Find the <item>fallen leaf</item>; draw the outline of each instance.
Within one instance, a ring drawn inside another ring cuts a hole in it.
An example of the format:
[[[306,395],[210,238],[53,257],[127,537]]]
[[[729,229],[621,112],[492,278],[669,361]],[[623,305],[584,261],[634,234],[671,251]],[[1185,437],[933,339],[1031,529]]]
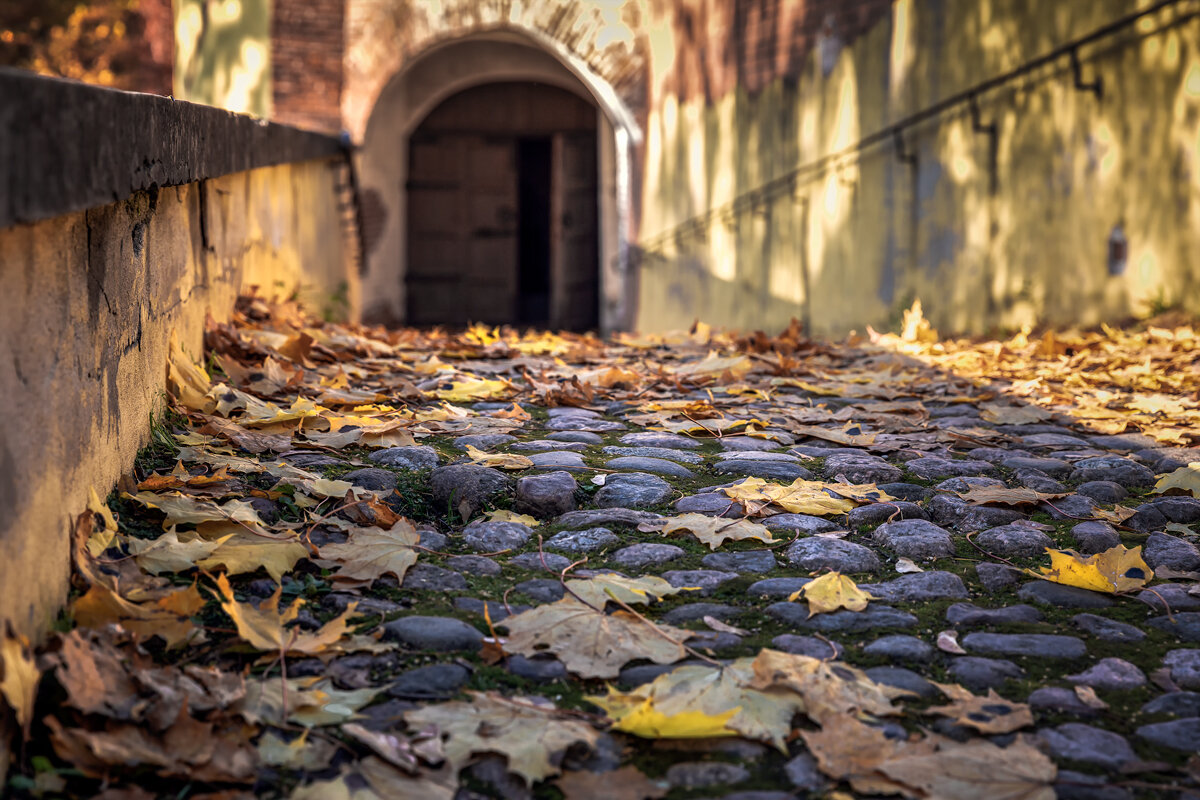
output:
[[[206,570],[221,568],[229,575],[250,573],[262,568],[279,584],[282,576],[291,570],[299,560],[309,555],[308,549],[297,540],[280,540],[265,538],[237,530],[234,534],[222,538],[219,546],[210,555],[195,563],[200,568]]]
[[[1108,704],[1098,697],[1094,688],[1090,686],[1080,685],[1075,685],[1074,691],[1079,700],[1089,707],[1099,710],[1103,710],[1109,708]]]
[[[266,526],[252,505],[246,500],[231,500],[220,506],[214,501],[178,493],[158,494],[147,492],[134,494],[125,493],[125,497],[147,507],[161,510],[166,516],[162,526],[164,530],[176,525],[191,524],[202,526],[208,523],[233,523],[250,531],[266,533]]]
[[[434,390],[432,394],[439,399],[453,403],[462,403],[491,400],[507,396],[513,391],[512,385],[506,381],[470,378],[450,382],[447,387]]]
[[[304,729],[300,735],[286,742],[273,731],[266,732],[257,744],[258,756],[264,764],[295,770],[302,770],[312,772],[319,771],[329,767],[338,749],[338,745],[331,741],[319,738],[309,738],[310,729]]]
[[[1179,468],[1168,474],[1163,475],[1157,480],[1154,489],[1157,494],[1181,494],[1193,496],[1200,495],[1200,462],[1193,462],[1184,467]]]
[[[638,525],[639,530],[646,532],[656,530],[667,536],[684,533],[690,534],[713,551],[727,540],[740,541],[752,539],[768,543],[776,542],[767,528],[763,525],[743,519],[732,520],[695,513],[656,520]]]
[[[788,600],[794,602],[802,597],[808,604],[810,617],[817,614],[832,612],[842,608],[854,611],[863,611],[874,596],[859,589],[853,580],[837,572],[829,572],[811,581],[789,596]]]
[[[704,615],[701,620],[711,629],[715,631],[729,633],[740,636],[749,636],[751,632],[725,623],[714,617],[709,615]]]
[[[493,522],[497,521],[504,522],[514,522],[532,528],[538,527],[541,523],[538,519],[529,515],[521,514],[505,509],[499,509],[491,511],[485,513],[484,517],[486,521]]]
[[[1053,416],[1050,412],[1036,406],[1024,405],[1015,405],[996,403],[983,403],[979,405],[981,419],[996,425],[1025,425],[1039,423],[1049,419]]]
[[[909,574],[921,572],[925,570],[907,557],[898,557],[895,568],[898,573],[905,574]]]
[[[666,796],[671,786],[664,780],[651,780],[631,764],[618,769],[606,772],[576,771],[563,773],[554,783],[562,791],[567,800],[591,800],[602,797],[608,800],[655,800]]]
[[[965,655],[966,651],[962,648],[957,639],[958,633],[954,630],[943,630],[937,635],[936,642],[936,647],[944,652],[961,655]]]
[[[979,696],[958,685],[934,683],[952,702],[948,705],[929,707],[924,713],[946,716],[954,720],[957,724],[973,728],[983,734],[989,735],[1009,733],[1033,724],[1033,715],[1027,704],[1011,702],[996,694],[994,689],[989,689],[987,696]]]
[[[598,609],[603,609],[609,601],[618,600],[630,605],[643,604],[682,592],[691,590],[691,587],[675,587],[661,577],[649,575],[631,579],[618,574],[598,574],[586,579],[571,579],[565,582],[566,588],[577,598]]]
[[[171,529],[155,540],[129,538],[125,545],[141,569],[153,575],[184,572],[197,566],[197,562],[209,557],[234,535],[230,534],[214,540],[206,540],[193,533],[185,534],[182,540],[175,527]]]
[[[203,368],[184,353],[176,330],[172,329],[169,338],[167,376],[167,386],[172,395],[185,407],[201,413],[210,413],[215,407],[215,401],[207,396],[211,386],[211,380]]]
[[[27,738],[41,674],[34,659],[31,645],[27,638],[14,632],[11,623],[6,621],[3,637],[0,641],[0,693],[13,711],[18,723]]]
[[[847,665],[764,648],[752,661],[753,676],[750,686],[762,690],[788,689],[803,698],[804,712],[810,719],[821,724],[828,717],[864,713],[880,716],[899,714],[902,710],[892,705],[892,699],[912,694],[905,690],[874,682],[861,670]]]
[[[1095,555],[1084,556],[1072,550],[1057,550],[1046,548],[1051,560],[1051,567],[1042,567],[1040,573],[1030,573],[1045,580],[1086,589],[1114,594],[1127,592],[1142,588],[1152,578],[1153,572],[1141,557],[1141,545],[1131,548],[1118,545]]]
[[[528,468],[533,466],[533,462],[529,457],[513,454],[492,454],[488,453],[468,444],[466,451],[473,465],[510,470],[519,470]]]
[[[810,481],[798,479],[788,486],[769,483],[760,478],[749,478],[731,487],[721,490],[730,497],[743,503],[748,510],[755,509],[755,513],[765,513],[766,505],[776,505],[792,513],[801,513],[821,516],[847,513],[860,505],[872,502],[885,502],[895,499],[873,484],[856,485]]]
[[[316,677],[287,680],[286,704],[284,700],[284,682],[277,678],[246,681],[246,696],[238,708],[238,713],[251,724],[264,723],[280,727],[289,722],[308,727],[339,725],[356,719],[358,710],[370,703],[381,692],[379,688],[348,690],[337,690],[328,678]],[[284,709],[288,712],[284,720]]]
[[[422,764],[438,766],[445,760],[442,742],[436,728],[432,726],[425,730],[416,732],[410,736],[403,736],[388,732],[369,729],[357,723],[350,723],[342,726],[342,732],[368,747],[386,761],[410,774],[415,774]]]
[[[101,582],[96,582],[71,606],[76,625],[87,628],[98,628],[111,623],[117,623],[127,630],[145,638],[160,636],[171,649],[202,636],[202,630],[189,619],[199,613],[206,601],[194,584],[141,603],[131,601]]]
[[[507,756],[509,771],[519,775],[529,784],[560,773],[560,767],[556,765],[557,756],[575,743],[593,746],[600,734],[588,724],[567,716],[543,699],[520,697],[505,698],[495,693],[470,692],[471,700],[430,705],[404,713],[405,720],[411,726],[434,726],[446,737],[445,752],[447,761],[456,770],[466,765],[473,756],[491,752]]]
[[[389,574],[402,582],[407,571],[418,559],[416,548],[421,538],[411,523],[401,519],[387,531],[377,527],[358,527],[347,530],[347,542],[323,545],[320,549],[321,558],[333,562],[338,566],[338,570],[331,578],[337,582],[352,582],[358,585],[370,586],[375,580]]]
[[[504,645],[505,652],[531,656],[541,653],[554,653],[570,673],[583,678],[615,678],[626,663],[640,658],[664,665],[686,658],[687,652],[682,644],[692,633],[670,626],[650,623],[623,611],[606,614],[570,596],[554,603],[540,606],[509,617],[498,624],[508,628],[509,635]]]
[[[303,599],[299,598],[287,609],[281,613],[278,609],[282,588],[278,586],[272,596],[261,601],[257,608],[237,601],[226,576],[222,574],[217,577],[217,586],[223,598],[221,606],[236,624],[239,637],[257,649],[267,652],[292,652],[312,655],[321,652],[339,640],[348,630],[348,620],[357,604],[352,602],[341,615],[323,625],[319,630],[309,633],[296,628],[285,628],[287,624],[295,620],[303,603]]]

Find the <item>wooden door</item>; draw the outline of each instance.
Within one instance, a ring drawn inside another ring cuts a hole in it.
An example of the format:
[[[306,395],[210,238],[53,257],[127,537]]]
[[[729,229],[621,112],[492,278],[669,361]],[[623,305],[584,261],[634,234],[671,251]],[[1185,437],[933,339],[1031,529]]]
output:
[[[594,329],[598,322],[598,230],[597,141],[594,133],[565,133],[556,135],[553,140],[552,219],[552,277],[551,322],[553,327],[574,330]]]
[[[415,325],[440,323],[461,324],[474,321],[497,325],[515,321],[517,294],[517,177],[515,141],[511,138],[452,133],[437,133],[414,136],[410,141],[408,208],[409,261],[407,270],[408,322]]]

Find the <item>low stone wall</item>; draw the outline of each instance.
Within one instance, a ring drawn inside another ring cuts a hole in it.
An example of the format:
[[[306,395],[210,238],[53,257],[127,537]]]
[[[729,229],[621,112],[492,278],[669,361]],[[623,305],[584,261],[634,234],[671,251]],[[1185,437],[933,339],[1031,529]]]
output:
[[[138,449],[148,441],[152,419],[163,407],[167,342],[173,329],[191,354],[199,356],[205,317],[227,318],[238,293],[256,285],[264,295],[299,295],[312,309],[344,318],[357,315],[355,243],[345,229],[341,200],[345,163],[334,140],[205,107],[3,71],[0,75],[0,347],[0,390],[5,410],[0,427],[0,615],[35,638],[55,617],[68,589],[70,520],[86,507],[89,488],[104,496],[131,467]]]

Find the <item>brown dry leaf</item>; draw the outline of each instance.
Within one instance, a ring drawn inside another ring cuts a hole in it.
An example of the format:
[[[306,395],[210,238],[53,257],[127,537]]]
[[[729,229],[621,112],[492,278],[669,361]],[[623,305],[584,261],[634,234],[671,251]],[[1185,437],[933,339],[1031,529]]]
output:
[[[331,577],[336,583],[351,583],[357,586],[370,586],[375,580],[389,574],[402,582],[407,571],[418,559],[416,548],[421,538],[411,523],[406,520],[400,520],[387,531],[377,527],[356,527],[347,531],[347,542],[323,545],[320,549],[321,558],[335,563],[340,569]]]
[[[1009,733],[1033,724],[1033,718],[1029,705],[1011,702],[996,694],[994,689],[988,689],[988,696],[979,696],[958,685],[934,683],[951,700],[952,704],[927,708],[924,712],[953,718],[958,724],[972,728],[986,735]]]
[[[200,526],[211,523],[216,523],[222,526],[232,523],[249,531],[265,533],[267,528],[251,504],[244,500],[230,500],[223,505],[207,499],[193,497],[176,492],[167,494],[157,494],[149,492],[140,492],[136,494],[125,493],[125,497],[149,508],[159,509],[167,516],[162,525],[164,530],[179,524],[193,524]]]
[[[434,772],[426,770],[414,775],[403,772],[380,759],[372,756],[364,759],[356,765],[356,771],[367,783],[372,794],[365,795],[361,790],[354,791],[353,800],[369,800],[373,797],[379,800],[451,800],[457,795],[458,785],[454,770],[447,768]],[[319,796],[316,800],[326,800],[325,796]]]
[[[767,528],[763,525],[743,519],[732,520],[695,513],[690,513],[638,525],[638,529],[644,532],[659,530],[666,536],[689,533],[702,543],[714,550],[728,540],[739,541],[752,539],[768,543],[776,542]]]
[[[140,603],[132,602],[101,582],[95,582],[84,595],[76,600],[72,608],[76,625],[86,628],[98,628],[111,623],[117,623],[127,630],[145,638],[159,635],[172,648],[185,644],[202,635],[202,630],[189,619],[203,608],[205,601],[195,584]]]
[[[854,425],[846,425],[847,430],[838,430],[809,425],[789,425],[788,431],[795,434],[829,441],[849,447],[869,447],[875,443],[877,434],[858,434],[846,432],[859,428]]]
[[[628,578],[618,574],[598,574],[586,579],[573,579],[566,581],[566,587],[574,596],[597,609],[603,609],[608,602],[616,600],[630,605],[644,604],[689,590],[693,587],[675,587],[661,577],[649,575],[636,578]]]
[[[568,595],[555,603],[540,606],[509,617],[499,624],[510,631],[504,646],[506,652],[528,656],[553,652],[571,673],[583,678],[616,678],[622,666],[632,660],[645,658],[658,664],[670,664],[685,658],[688,653],[682,644],[693,632],[642,620],[622,610],[609,615]]]
[[[6,621],[3,637],[0,641],[0,693],[13,711],[19,725],[27,738],[41,674],[34,659],[30,643],[27,638],[14,632],[10,621]]]
[[[325,739],[309,736],[311,730],[303,730],[300,735],[289,741],[285,741],[273,731],[267,731],[259,741],[257,747],[259,757],[265,765],[284,767],[288,769],[314,772],[328,768],[339,748],[334,742]]]
[[[1052,413],[1036,406],[1024,405],[1014,405],[998,403],[983,403],[979,405],[981,419],[996,425],[1024,425],[1040,423],[1053,417]]]
[[[1182,494],[1194,496],[1200,495],[1200,462],[1193,462],[1184,467],[1179,468],[1168,474],[1161,476],[1156,483],[1154,489],[1157,494]]]
[[[997,505],[1018,507],[1030,505],[1037,505],[1048,500],[1053,500],[1067,496],[1067,493],[1045,493],[1026,488],[1012,488],[995,486],[972,488],[968,491],[955,493],[961,498],[974,505]]]
[[[265,538],[237,530],[233,534],[222,538],[219,546],[208,556],[195,563],[197,567],[206,570],[223,569],[227,575],[250,573],[262,568],[279,584],[283,575],[291,571],[299,560],[309,555],[308,549],[297,540],[280,540]]]
[[[865,713],[881,716],[899,714],[902,710],[892,705],[892,699],[912,694],[904,690],[876,683],[860,670],[844,664],[827,662],[818,659],[764,648],[752,662],[753,676],[750,687],[762,690],[788,689],[803,698],[805,714],[819,723],[831,716]]]
[[[440,765],[445,759],[442,742],[436,728],[431,727],[423,731],[419,731],[410,736],[402,736],[384,731],[373,730],[356,723],[349,723],[341,727],[342,732],[350,736],[373,751],[386,761],[410,774],[415,774],[422,764],[434,766]]]
[[[445,753],[448,763],[456,770],[468,764],[473,756],[491,752],[499,753],[507,757],[509,770],[521,776],[529,785],[561,772],[554,759],[573,744],[594,745],[599,734],[591,725],[568,716],[542,698],[503,697],[495,693],[470,692],[471,702],[458,701],[427,706],[405,713],[405,720],[411,726],[422,727],[433,726],[445,736]]]
[[[1089,686],[1081,685],[1075,685],[1074,691],[1079,700],[1089,707],[1099,710],[1103,710],[1109,708],[1108,704],[1097,696],[1095,689]]]
[[[725,488],[723,492],[757,514],[768,513],[765,506],[773,504],[793,513],[811,514],[821,516],[847,513],[860,505],[873,502],[885,502],[895,499],[873,484],[852,485],[798,479],[788,486],[766,482],[760,478],[749,478],[733,486]]]
[[[666,796],[671,787],[665,780],[651,780],[631,764],[615,770],[607,772],[576,771],[564,773],[554,783],[563,793],[567,800],[591,800],[602,797],[608,800],[655,800]]]
[[[935,736],[919,740],[899,741],[887,738],[882,730],[867,725],[848,715],[829,718],[818,732],[800,732],[823,772],[833,778],[847,781],[858,792],[866,794],[900,794],[908,798],[936,798],[940,800],[1053,800],[1055,793],[1052,785],[1057,773],[1053,761],[1021,739],[1003,748],[983,739],[961,743]]]
[[[808,604],[810,617],[817,614],[833,612],[843,608],[853,611],[865,610],[873,596],[859,588],[852,579],[837,572],[829,572],[811,581],[789,596],[788,600],[794,602],[802,597]]]
[[[295,621],[304,599],[299,598],[283,613],[278,610],[282,587],[278,587],[272,596],[262,601],[257,608],[237,601],[226,576],[222,574],[217,577],[217,585],[223,598],[222,607],[236,624],[239,637],[254,647],[265,652],[287,652],[313,654],[321,652],[341,639],[348,629],[347,619],[352,615],[357,604],[352,602],[343,614],[328,622],[315,632],[303,632],[298,628],[286,628],[287,623]]]
[[[211,380],[203,368],[189,357],[183,350],[176,330],[172,329],[169,339],[169,350],[167,372],[167,385],[170,392],[182,405],[191,410],[208,414],[215,408],[216,401],[207,396],[211,386]]]
[[[247,681],[245,697],[237,709],[239,715],[252,724],[264,723],[280,727],[288,722],[307,727],[340,725],[357,718],[357,711],[369,703],[381,692],[378,688],[347,690],[336,689],[328,678],[320,676],[288,680],[285,703],[284,682],[277,678]]]
[[[183,572],[196,567],[198,562],[209,557],[234,535],[230,534],[211,541],[200,537],[195,532],[187,532],[181,537],[174,526],[157,539],[150,541],[143,539],[130,537],[125,543],[130,554],[134,556],[139,567],[152,575]]]
[[[249,430],[230,420],[219,417],[200,415],[207,423],[199,431],[203,433],[220,436],[245,451],[256,454],[267,452],[282,453],[292,448],[292,434],[270,434]]]

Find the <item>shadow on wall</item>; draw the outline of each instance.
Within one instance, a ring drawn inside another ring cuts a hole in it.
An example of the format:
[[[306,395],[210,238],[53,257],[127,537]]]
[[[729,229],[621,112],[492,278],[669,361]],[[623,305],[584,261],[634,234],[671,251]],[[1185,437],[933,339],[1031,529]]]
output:
[[[691,12],[662,17],[651,31],[651,111],[648,123],[642,230],[649,238],[740,197],[737,208],[679,232],[644,260],[640,326],[649,329],[684,327],[696,317],[737,327],[779,328],[798,315],[818,334],[892,325],[914,297],[921,297],[932,322],[944,331],[975,332],[1040,323],[1089,324],[1148,313],[1179,303],[1200,311],[1200,193],[1200,21],[1168,9],[1081,51],[1083,83],[1101,78],[1102,94],[1076,87],[1068,57],[979,99],[976,120],[965,106],[904,133],[901,154],[892,140],[826,170],[777,183],[775,192],[755,197],[753,190],[903,118],[1138,9],[1125,0],[1051,6],[1031,0],[974,3],[898,0],[877,24],[858,32],[838,18],[756,21],[711,2],[682,3]],[[738,31],[759,45],[729,46],[723,30]]]
[[[176,43],[174,93],[177,98],[268,118],[271,111],[270,28],[270,3],[255,0],[175,0],[175,39]]]

